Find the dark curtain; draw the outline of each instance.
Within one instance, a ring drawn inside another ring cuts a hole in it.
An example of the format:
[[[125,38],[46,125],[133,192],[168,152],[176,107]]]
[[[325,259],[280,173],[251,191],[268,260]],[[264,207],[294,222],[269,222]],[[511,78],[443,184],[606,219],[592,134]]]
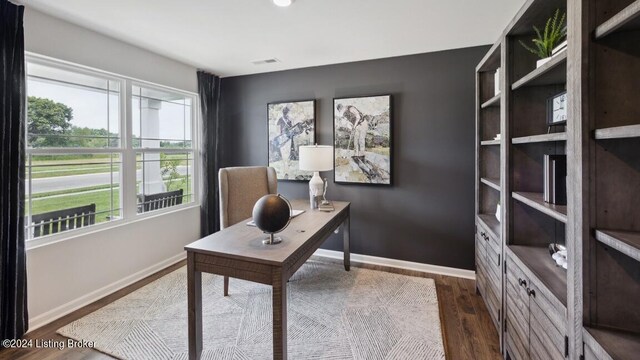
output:
[[[220,78],[212,74],[202,71],[198,71],[197,75],[198,83],[198,89],[200,100],[202,115],[202,146],[201,150],[202,168],[202,182],[203,180],[201,203],[201,234],[203,237],[211,234],[219,230],[220,226],[219,221],[219,204],[218,181],[219,159],[219,109],[220,87]]]
[[[0,78],[0,243],[0,329],[3,339],[20,339],[28,329],[25,238],[24,223],[24,197],[25,143],[24,136],[25,108],[25,80],[23,18],[24,7],[15,5],[5,0],[0,0],[0,59],[1,63]]]

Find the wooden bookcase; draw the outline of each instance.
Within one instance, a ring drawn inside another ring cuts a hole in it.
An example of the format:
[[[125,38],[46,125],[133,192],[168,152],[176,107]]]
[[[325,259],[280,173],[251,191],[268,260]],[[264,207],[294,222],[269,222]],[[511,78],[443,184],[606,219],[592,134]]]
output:
[[[573,205],[577,209],[569,218],[571,226],[568,233],[575,241],[576,262],[571,277],[573,281],[570,291],[575,302],[571,324],[576,330],[573,347],[578,351],[583,350],[585,359],[637,359],[640,355],[640,278],[640,156],[640,0],[581,0],[574,3],[573,23],[571,29],[576,34],[575,43],[580,44],[570,55],[569,66],[577,71],[568,73],[574,93],[581,95],[574,98],[570,113],[576,119],[571,150],[575,164],[569,175],[574,183]]]
[[[478,289],[491,313],[497,310],[500,322],[497,326],[505,358],[586,359],[634,359],[640,356],[640,249],[640,0],[528,0],[477,67],[476,108],[476,229]],[[542,27],[558,8],[568,13],[568,47],[544,65],[536,67],[536,57],[521,46],[519,41],[531,41],[534,25]],[[543,201],[543,158],[545,154],[567,154],[567,205],[552,205]],[[546,123],[547,99],[566,90],[568,98],[568,121],[566,127],[555,127],[550,132]],[[569,260],[567,271],[556,266],[547,249],[550,242],[567,245]],[[490,255],[498,254],[503,261],[498,279],[490,266]],[[500,67],[500,95],[494,96],[494,70]],[[500,246],[491,252],[490,241],[481,241],[490,232]],[[501,223],[494,216],[497,202],[502,205]],[[500,140],[493,140],[496,133],[502,134]],[[493,278],[493,291],[488,291]]]
[[[502,337],[502,326],[503,320],[502,299],[503,295],[501,263],[503,256],[502,246],[501,225],[496,216],[497,205],[501,203],[502,171],[502,140],[495,140],[496,135],[501,133],[502,122],[501,117],[503,97],[502,92],[501,79],[496,80],[496,72],[501,66],[502,51],[501,43],[497,42],[482,60],[476,69],[476,160],[476,171],[478,175],[476,179],[476,213],[477,217],[476,234],[476,244],[477,290],[484,298],[498,334]],[[500,93],[495,93],[498,88]]]

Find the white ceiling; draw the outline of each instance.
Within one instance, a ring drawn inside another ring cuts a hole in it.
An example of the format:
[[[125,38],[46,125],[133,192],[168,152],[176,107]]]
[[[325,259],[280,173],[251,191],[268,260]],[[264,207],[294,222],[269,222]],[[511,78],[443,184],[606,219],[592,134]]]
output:
[[[194,66],[225,76],[238,75],[397,56],[488,44],[492,44],[525,0],[297,0],[288,8],[277,7],[269,0],[21,0],[23,4],[68,21]],[[253,65],[251,61],[277,57],[281,62],[273,64]]]

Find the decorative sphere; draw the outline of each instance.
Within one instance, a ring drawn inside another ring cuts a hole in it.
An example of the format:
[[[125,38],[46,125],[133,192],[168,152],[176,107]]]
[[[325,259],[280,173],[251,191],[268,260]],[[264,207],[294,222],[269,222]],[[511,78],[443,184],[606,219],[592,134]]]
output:
[[[252,211],[253,220],[258,228],[267,233],[276,233],[285,229],[289,222],[291,210],[286,200],[278,195],[265,195],[256,202]]]

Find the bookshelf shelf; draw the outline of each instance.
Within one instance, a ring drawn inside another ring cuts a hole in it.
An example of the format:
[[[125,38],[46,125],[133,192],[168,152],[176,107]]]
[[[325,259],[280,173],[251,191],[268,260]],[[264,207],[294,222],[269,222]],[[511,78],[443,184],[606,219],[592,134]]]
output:
[[[500,145],[501,141],[502,140],[483,140],[485,141],[481,141],[481,145],[484,146],[491,146]]]
[[[553,85],[557,85],[566,83],[567,67],[567,51],[565,50],[554,57],[548,62],[532,71],[517,81],[512,86],[512,90],[516,90],[520,88],[531,86]]]
[[[590,327],[583,327],[583,336],[585,345],[589,347],[599,358],[606,358],[607,356],[611,359],[626,360],[635,360],[640,352],[640,335],[634,333],[618,331],[606,328]]]
[[[632,258],[640,262],[640,232],[619,231],[611,230],[596,230],[595,234],[596,240],[611,247]]]
[[[595,139],[599,140],[606,139],[612,139],[627,138],[640,137],[640,125],[627,125],[629,126],[624,126],[605,128],[595,130]]]
[[[597,27],[595,31],[595,39],[601,39],[611,34],[622,31],[636,30],[640,29],[640,0],[636,0],[631,4]]]
[[[546,142],[567,141],[567,134],[564,132],[560,132],[558,133],[553,133],[538,135],[526,136],[522,137],[512,138],[512,144],[522,144],[533,143]]]
[[[498,191],[500,191],[500,180],[496,178],[481,178],[480,181],[484,184]]]
[[[513,192],[512,197],[517,200],[526,205],[555,219],[564,223],[568,222],[567,221],[567,206],[561,205],[555,205],[544,202],[542,193],[524,192]]]
[[[498,94],[493,97],[485,102],[481,105],[481,108],[484,109],[491,107],[495,107],[500,105],[501,94]]]
[[[567,271],[561,267],[557,266],[549,253],[549,250],[545,247],[514,245],[507,246],[511,251],[543,284],[566,308],[567,300]]]

